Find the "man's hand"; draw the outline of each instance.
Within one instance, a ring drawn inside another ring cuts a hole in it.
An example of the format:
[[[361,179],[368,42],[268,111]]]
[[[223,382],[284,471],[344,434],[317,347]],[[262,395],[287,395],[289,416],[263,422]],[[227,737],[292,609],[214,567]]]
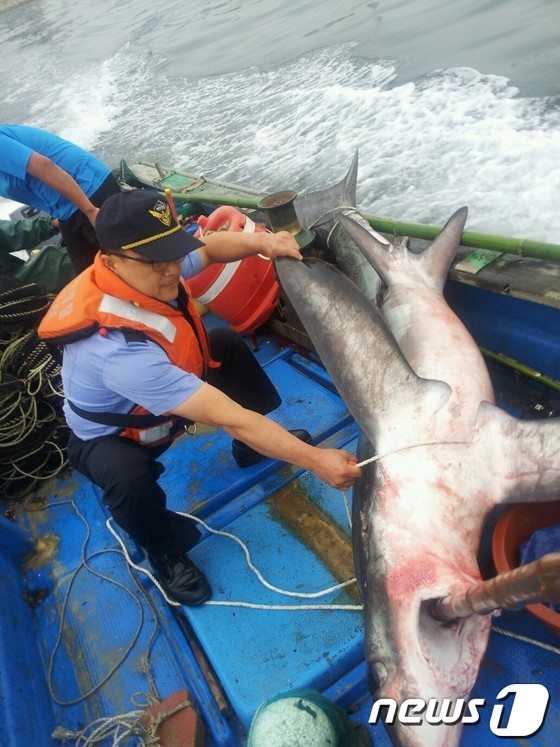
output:
[[[286,256],[301,260],[302,256],[298,245],[294,237],[289,232],[283,231],[276,233],[261,232],[251,233],[246,233],[223,231],[217,231],[203,237],[204,245],[198,248],[201,260],[201,270],[213,262],[226,263],[235,261],[259,254],[272,260],[282,256]]]
[[[86,215],[94,227],[99,209],[94,206],[73,177],[48,158],[39,153],[33,151],[29,159],[27,167],[27,173],[42,181],[47,185],[64,196],[69,200],[82,212]]]
[[[281,231],[277,233],[262,233],[258,235],[262,240],[262,248],[259,253],[272,260],[284,256],[292,257],[301,261],[302,257],[298,244],[293,235],[286,231]]]
[[[218,390],[208,384],[204,384],[186,400],[170,412],[185,418],[212,426],[223,428],[232,438],[238,439],[265,456],[276,458],[312,471],[323,481],[332,487],[346,491],[362,474],[355,456],[344,450],[320,448],[304,443],[274,421],[255,412],[242,407]]]
[[[325,483],[337,489],[345,491],[349,489],[359,478],[362,473],[361,469],[357,466],[357,457],[344,450],[332,449],[324,449],[316,446],[314,459],[318,463],[310,469]]]

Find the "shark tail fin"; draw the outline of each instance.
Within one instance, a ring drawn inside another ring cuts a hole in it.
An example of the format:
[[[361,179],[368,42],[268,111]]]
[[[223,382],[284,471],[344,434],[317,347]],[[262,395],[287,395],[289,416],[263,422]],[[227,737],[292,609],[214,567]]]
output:
[[[462,207],[451,216],[440,233],[424,250],[419,256],[420,261],[429,277],[436,283],[438,288],[442,290],[452,263],[460,243],[468,213],[468,207]]]
[[[358,150],[356,150],[349,169],[345,177],[338,183],[326,189],[317,191],[307,195],[297,196],[294,205],[299,222],[305,228],[309,228],[325,215],[336,208],[344,206],[356,207],[357,174],[358,166]]]
[[[338,213],[337,217],[341,225],[345,230],[374,270],[378,273],[385,285],[390,286],[392,274],[390,252],[394,247],[391,245],[388,246],[380,241],[363,225],[344,214]]]
[[[450,267],[460,242],[467,215],[467,208],[463,207],[456,211],[447,222],[438,236],[419,254],[414,254],[408,251],[408,240],[403,238],[388,246],[379,241],[370,231],[341,213],[338,217],[341,223],[371,265],[379,274],[385,284],[389,287],[394,284],[399,273],[409,274],[412,272],[421,273],[432,287],[442,290]]]

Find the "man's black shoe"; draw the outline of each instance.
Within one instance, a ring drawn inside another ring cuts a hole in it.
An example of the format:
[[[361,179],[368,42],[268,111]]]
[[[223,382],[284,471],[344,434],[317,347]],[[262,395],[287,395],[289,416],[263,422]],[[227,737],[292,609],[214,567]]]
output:
[[[232,455],[239,467],[244,468],[255,464],[262,460],[264,456],[236,438],[232,443]],[[311,443],[311,436],[309,432],[303,429],[297,429],[288,431],[293,435],[300,440],[306,443]]]
[[[211,597],[211,588],[206,578],[187,555],[162,555],[160,556],[149,556],[149,560],[154,569],[163,588],[170,598],[184,605],[194,606],[202,604]]]

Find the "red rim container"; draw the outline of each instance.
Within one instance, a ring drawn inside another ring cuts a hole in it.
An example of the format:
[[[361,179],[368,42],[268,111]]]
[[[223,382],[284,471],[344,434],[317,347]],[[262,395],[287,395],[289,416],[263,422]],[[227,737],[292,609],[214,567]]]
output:
[[[519,566],[519,546],[531,537],[536,530],[560,523],[560,499],[555,501],[536,503],[526,503],[510,505],[500,516],[494,529],[492,540],[492,552],[494,564],[498,573],[509,571]],[[528,611],[542,621],[555,635],[560,635],[560,613],[553,610],[544,604],[536,604],[525,607]]]

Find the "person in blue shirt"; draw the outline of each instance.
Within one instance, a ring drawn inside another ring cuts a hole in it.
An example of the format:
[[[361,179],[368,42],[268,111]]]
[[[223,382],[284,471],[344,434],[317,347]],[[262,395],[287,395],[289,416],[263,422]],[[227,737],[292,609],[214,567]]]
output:
[[[120,191],[117,180],[104,163],[82,148],[49,132],[29,126],[0,124],[0,196],[35,207],[58,220],[63,242],[77,274],[91,264],[99,247],[94,228],[99,208],[107,197]]]
[[[199,605],[211,596],[210,584],[187,554],[200,536],[191,519],[169,510],[159,480],[164,468],[158,459],[189,421],[222,428],[232,437],[232,456],[239,467],[250,466],[266,455],[309,469],[334,488],[347,489],[361,474],[356,457],[343,450],[311,446],[309,433],[302,429],[289,431],[265,416],[280,406],[282,398],[240,335],[228,328],[218,328],[207,334],[189,293],[187,279],[214,262],[232,262],[260,253],[272,260],[282,256],[302,260],[295,238],[287,232],[254,234],[220,231],[204,237],[204,243],[184,231],[176,221],[165,198],[152,190],[138,190],[109,197],[101,208],[96,225],[102,251],[95,257],[92,270],[80,274],[58,294],[37,330],[41,338],[64,346],[62,369],[66,418],[71,431],[67,454],[72,465],[103,490],[103,501],[120,527],[146,552],[166,593],[181,604]]]

